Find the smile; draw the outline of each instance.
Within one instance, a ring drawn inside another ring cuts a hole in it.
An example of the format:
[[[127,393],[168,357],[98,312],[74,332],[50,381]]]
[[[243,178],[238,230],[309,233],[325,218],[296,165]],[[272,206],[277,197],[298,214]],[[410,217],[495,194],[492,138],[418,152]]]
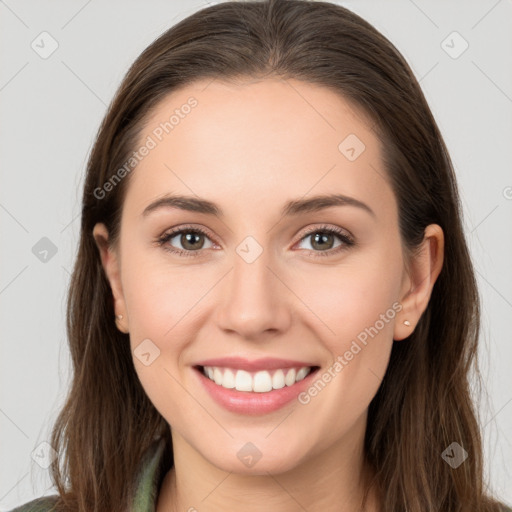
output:
[[[307,366],[287,368],[278,368],[271,370],[250,371],[218,366],[205,366],[197,365],[193,367],[195,373],[199,378],[203,387],[214,401],[229,411],[241,414],[253,415],[270,413],[279,409],[296,399],[300,392],[309,386],[313,375],[319,370],[319,366]]]
[[[281,369],[270,371],[249,372],[244,370],[240,370],[218,367],[204,366],[203,371],[204,375],[217,384],[227,389],[236,389],[237,391],[256,392],[261,393],[282,388],[286,386],[290,386],[304,379],[310,372],[312,368],[308,367]]]

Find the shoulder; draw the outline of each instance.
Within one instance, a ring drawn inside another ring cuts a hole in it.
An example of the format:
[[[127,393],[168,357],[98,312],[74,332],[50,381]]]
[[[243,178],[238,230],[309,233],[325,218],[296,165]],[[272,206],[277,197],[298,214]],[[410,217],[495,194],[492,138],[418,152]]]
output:
[[[168,462],[165,458],[166,439],[162,437],[157,437],[147,450],[140,465],[137,473],[135,494],[132,496],[131,505],[131,510],[155,510],[160,486],[165,475]],[[6,512],[56,512],[56,504],[60,496],[56,495],[42,496]]]
[[[46,496],[35,499],[11,510],[10,512],[50,512],[54,511],[54,507],[58,497],[56,494],[51,496]]]

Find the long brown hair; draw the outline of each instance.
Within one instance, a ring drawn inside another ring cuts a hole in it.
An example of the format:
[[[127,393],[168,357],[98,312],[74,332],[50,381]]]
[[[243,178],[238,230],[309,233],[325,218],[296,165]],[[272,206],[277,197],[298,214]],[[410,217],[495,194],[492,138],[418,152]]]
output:
[[[383,511],[412,512],[499,511],[499,504],[484,493],[481,437],[468,381],[471,369],[479,377],[476,360],[480,310],[475,278],[462,227],[461,210],[453,168],[442,137],[412,70],[394,46],[366,21],[345,8],[327,2],[296,0],[224,2],[195,13],[165,32],[143,52],[128,71],[106,114],[89,158],[83,195],[80,242],[68,295],[67,328],[74,372],[70,393],[54,427],[50,444],[61,454],[51,467],[51,476],[59,491],[58,510],[91,512],[127,510],[138,463],[157,435],[166,439],[165,462],[169,468],[173,463],[170,427],[149,400],[135,372],[128,336],[116,329],[113,299],[92,234],[95,223],[106,223],[112,244],[117,245],[121,211],[130,173],[101,198],[97,191],[122,167],[136,147],[142,124],[156,104],[177,88],[205,78],[229,80],[251,77],[292,78],[328,87],[361,108],[372,120],[385,152],[384,164],[398,203],[400,231],[404,246],[412,252],[422,240],[426,225],[438,223],[445,233],[444,267],[434,287],[427,310],[408,339],[394,345],[386,375],[370,406],[365,441],[365,456],[375,471],[374,483],[380,491]],[[469,455],[467,461],[454,470],[440,455],[453,442],[459,443]]]

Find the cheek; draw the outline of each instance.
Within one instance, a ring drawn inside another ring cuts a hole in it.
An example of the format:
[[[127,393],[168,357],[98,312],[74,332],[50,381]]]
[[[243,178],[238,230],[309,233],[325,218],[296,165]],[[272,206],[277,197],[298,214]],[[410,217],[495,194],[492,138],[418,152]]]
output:
[[[167,259],[163,249],[145,251],[133,246],[123,260],[123,291],[129,316],[130,343],[135,367],[141,383],[152,402],[165,418],[177,417],[189,398],[178,381],[184,383],[187,379],[185,363],[182,358],[190,344],[194,342],[200,323],[198,319],[207,301],[205,299],[215,282],[219,280],[224,270],[199,266],[195,269],[187,264],[180,266]],[[151,363],[146,366],[140,354],[149,352]]]
[[[184,271],[169,270],[169,266],[153,260],[136,247],[126,251],[122,263],[122,279],[123,293],[129,318],[129,332],[131,349],[135,367],[141,382],[152,400],[162,387],[162,380],[168,381],[173,379],[165,372],[165,368],[174,375],[176,371],[177,361],[186,337],[180,334],[180,328],[185,324],[184,320],[192,304],[197,301],[197,290],[189,278],[188,285]],[[142,353],[150,355],[142,358]]]
[[[156,262],[147,258],[142,264],[134,252],[131,258],[126,260],[124,269],[123,286],[129,317],[130,342],[135,368],[141,384],[152,403],[165,419],[178,418],[190,398],[183,389],[184,373],[180,359],[187,346],[193,339],[190,328],[194,317],[194,306],[208,291],[207,283],[202,285],[203,279],[190,279],[190,268],[171,267],[162,261]],[[143,358],[148,352],[150,363],[146,365]]]
[[[310,327],[319,333],[318,337],[331,354],[331,359],[326,370],[318,376],[322,380],[317,387],[320,392],[312,389],[312,395],[323,394],[322,403],[332,401],[332,406],[324,409],[330,411],[332,422],[346,422],[347,414],[356,416],[364,411],[375,394],[386,371],[393,342],[393,330],[396,319],[402,305],[397,301],[402,270],[400,257],[394,252],[376,251],[361,258],[351,260],[335,268],[317,268],[308,277],[309,286],[304,280],[297,291],[312,312]],[[340,404],[344,405],[345,420],[339,414]]]
[[[359,258],[355,257],[337,266],[312,268],[308,271],[307,279],[296,280],[294,290],[311,311],[316,330],[325,334],[322,338],[332,352],[339,354],[346,351],[351,341],[359,336],[362,340],[370,329],[375,337],[385,338],[392,337],[393,326],[398,306],[393,307],[399,295],[401,272],[401,258],[385,258],[384,252]]]
[[[130,333],[134,340],[147,338],[154,339],[157,344],[162,345],[169,340],[174,344],[181,339],[175,335],[178,330],[194,316],[194,307],[208,292],[211,287],[211,279],[201,270],[196,272],[188,265],[179,266],[175,264],[170,264],[162,254],[146,254],[134,252],[123,263],[123,290],[129,313]],[[160,251],[164,249],[151,249],[152,252]]]

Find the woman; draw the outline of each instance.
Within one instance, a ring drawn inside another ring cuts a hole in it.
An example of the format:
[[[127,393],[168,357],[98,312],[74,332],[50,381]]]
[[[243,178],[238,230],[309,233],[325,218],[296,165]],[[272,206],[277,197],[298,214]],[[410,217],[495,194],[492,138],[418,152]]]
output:
[[[50,469],[60,495],[34,500],[16,510],[115,511],[311,510],[440,512],[509,510],[484,492],[480,433],[467,381],[477,352],[479,306],[474,274],[462,228],[457,187],[448,152],[420,88],[408,66],[393,45],[364,20],[342,7],[322,2],[273,0],[266,2],[229,2],[204,9],[180,22],[147,48],[129,70],[102,124],[89,161],[84,189],[80,244],[69,293],[67,326],[75,373],[68,399],[55,425],[51,444],[62,456]]]

